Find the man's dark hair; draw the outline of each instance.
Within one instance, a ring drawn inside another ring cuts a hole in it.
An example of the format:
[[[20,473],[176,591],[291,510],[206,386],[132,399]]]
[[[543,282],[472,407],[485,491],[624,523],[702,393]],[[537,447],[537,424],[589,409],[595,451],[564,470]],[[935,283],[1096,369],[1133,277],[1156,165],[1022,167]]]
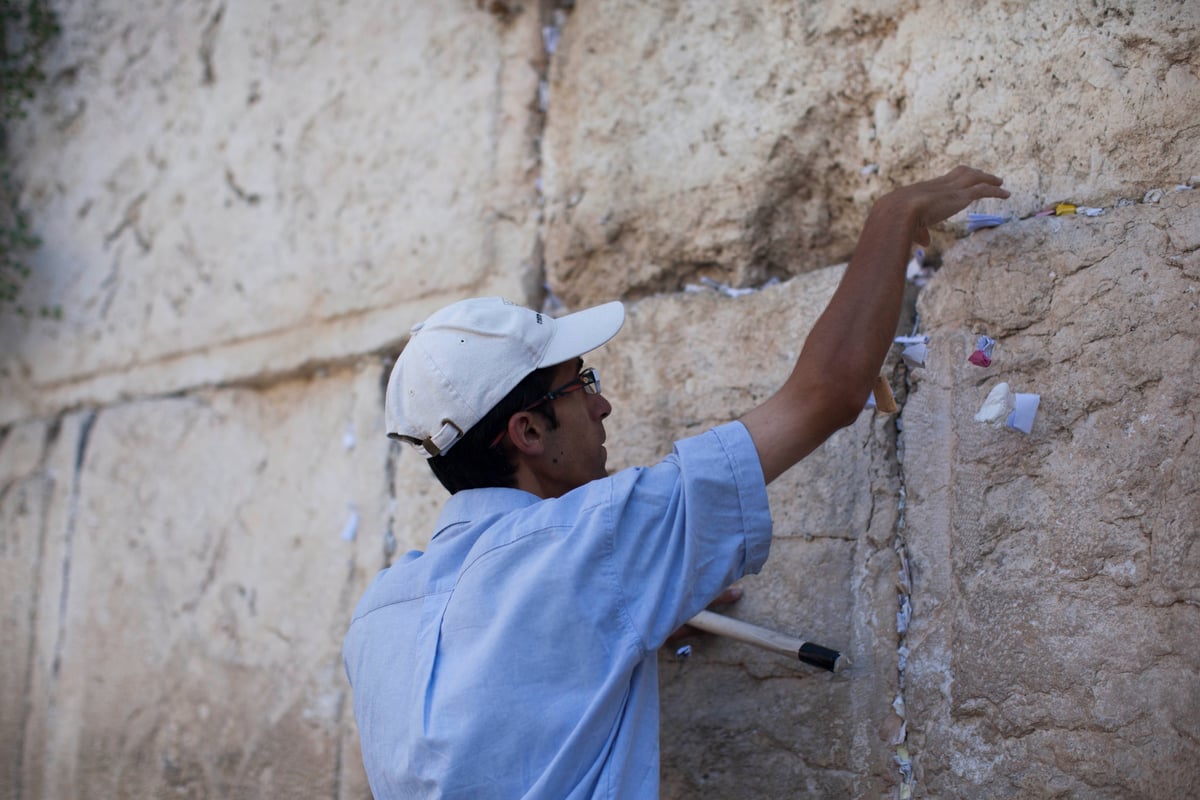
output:
[[[452,494],[465,489],[492,487],[515,488],[516,467],[505,451],[503,441],[492,445],[496,438],[506,427],[511,416],[525,409],[550,391],[556,368],[552,366],[536,370],[528,375],[443,455],[429,458],[428,463],[433,473],[447,490]],[[551,430],[558,428],[557,418],[550,403],[543,403],[532,410],[547,418]]]

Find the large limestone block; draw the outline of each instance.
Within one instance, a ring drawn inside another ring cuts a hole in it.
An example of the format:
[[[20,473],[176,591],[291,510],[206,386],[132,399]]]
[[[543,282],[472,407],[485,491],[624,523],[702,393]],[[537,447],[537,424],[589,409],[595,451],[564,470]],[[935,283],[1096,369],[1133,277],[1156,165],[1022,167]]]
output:
[[[397,344],[411,326],[452,296],[498,293],[524,300],[538,290],[535,135],[541,119],[536,103],[542,51],[536,13],[500,20],[469,3],[375,2],[336,6],[312,0],[289,4],[110,1],[57,4],[64,30],[45,66],[48,77],[26,123],[14,129],[11,144],[25,189],[22,199],[44,244],[33,256],[23,301],[29,307],[60,306],[64,318],[54,321],[0,316],[1,422],[86,404],[276,373]]]
[[[912,372],[913,390],[904,411],[904,470],[908,480],[907,538],[914,580],[907,699],[919,794],[930,797],[1002,797],[1037,796],[1174,798],[1194,795],[1200,780],[1200,636],[1200,508],[1195,365],[1200,352],[1197,293],[1200,282],[1200,192],[1170,193],[1162,202],[1118,209],[1099,218],[1034,219],[977,234],[950,251],[919,306],[933,352],[926,369]],[[973,420],[988,391],[1000,381],[1042,398],[1031,435],[992,427]],[[992,366],[982,370],[966,360],[981,332],[998,339]]]
[[[0,441],[0,731],[20,730],[29,711],[26,698],[39,586],[37,576],[43,541],[45,515],[51,480],[38,469],[46,433],[44,423],[17,427]],[[20,787],[24,745],[24,736],[0,733],[0,786]]]
[[[1060,199],[1109,206],[1119,197],[1140,198],[1148,186],[1170,186],[1200,174],[1200,136],[1193,122],[1200,111],[1200,5],[1186,0],[1083,4],[889,0],[879,3],[815,2],[644,3],[612,0],[577,4],[566,24],[552,66],[544,158],[547,213],[545,254],[552,286],[570,304],[676,288],[702,274],[751,286],[772,275],[793,274],[848,258],[871,201],[892,186],[912,182],[965,162],[1004,173],[1015,192],[1010,208],[1024,216]]]
[[[845,651],[855,662],[853,671],[834,676],[743,644],[704,637],[695,640],[691,658],[678,662],[671,647],[661,653],[663,797],[704,797],[877,796],[894,782],[890,743],[893,700],[897,691],[896,581],[899,565],[893,550],[899,490],[892,419],[864,412],[863,417],[769,487],[776,536],[765,571],[744,581],[745,597],[728,614]],[[603,388],[615,408],[606,422],[611,468],[651,463],[669,452],[673,441],[738,417],[774,393],[790,372],[807,332],[834,289],[843,269],[834,266],[745,297],[730,298],[713,291],[648,298],[629,305],[627,322],[620,335],[589,359],[601,370]]]
[[[383,562],[394,505],[385,481],[389,445],[381,430],[379,363],[371,359],[358,366],[261,390],[231,390],[132,403],[102,410],[43,464],[42,473],[64,473],[59,462],[71,455],[63,480],[74,475],[69,496],[52,504],[69,511],[43,534],[35,643],[31,669],[24,671],[32,699],[20,731],[5,725],[6,753],[14,736],[23,737],[26,797],[94,797],[209,796],[214,797],[367,796],[339,646],[361,585]],[[4,455],[17,448],[16,434],[10,434]]]
[[[39,743],[45,740],[46,678],[54,673],[58,641],[55,635],[62,596],[64,556],[68,557],[77,455],[75,444],[87,417],[72,416],[54,424],[34,422],[9,429],[0,441],[0,786],[5,797],[43,797],[38,777],[45,768],[47,754]]]

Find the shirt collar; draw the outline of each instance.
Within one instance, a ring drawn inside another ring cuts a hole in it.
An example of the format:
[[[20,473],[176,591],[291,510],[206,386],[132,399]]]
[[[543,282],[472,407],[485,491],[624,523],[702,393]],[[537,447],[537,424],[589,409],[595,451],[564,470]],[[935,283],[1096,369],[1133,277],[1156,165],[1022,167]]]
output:
[[[435,538],[444,530],[454,525],[477,521],[490,516],[499,516],[534,504],[542,500],[535,495],[520,489],[491,487],[479,489],[462,490],[451,496],[443,508],[437,520]]]

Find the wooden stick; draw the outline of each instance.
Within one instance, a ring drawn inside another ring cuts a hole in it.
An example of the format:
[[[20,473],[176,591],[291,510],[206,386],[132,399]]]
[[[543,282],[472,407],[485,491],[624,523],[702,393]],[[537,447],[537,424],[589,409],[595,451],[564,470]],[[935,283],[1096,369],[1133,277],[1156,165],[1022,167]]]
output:
[[[876,380],[873,388],[873,392],[876,408],[882,413],[888,414],[895,413],[898,409],[896,402],[888,381],[885,376],[879,375]]]
[[[701,612],[686,623],[695,628],[757,646],[776,653],[796,657],[801,661],[836,673],[851,665],[848,658],[837,651],[736,619],[705,610]]]

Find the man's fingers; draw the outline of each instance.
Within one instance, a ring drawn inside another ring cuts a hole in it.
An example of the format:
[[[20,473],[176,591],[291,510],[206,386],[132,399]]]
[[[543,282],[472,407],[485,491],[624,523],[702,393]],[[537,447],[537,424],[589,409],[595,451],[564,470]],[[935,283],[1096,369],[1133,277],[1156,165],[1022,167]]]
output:
[[[997,185],[986,183],[976,183],[954,192],[949,196],[953,198],[952,205],[954,210],[944,214],[943,219],[964,209],[975,201],[987,198],[1005,199],[1011,196],[1009,192]]]
[[[984,184],[980,184],[972,188],[978,193],[976,200],[987,197],[1004,199],[1010,197],[1010,192],[1002,188],[998,185]]]
[[[1009,192],[1002,188],[1002,178],[980,170],[964,166],[959,166],[940,177],[902,190],[919,210],[917,220],[919,228],[927,228],[940,222],[959,212],[975,201],[986,198],[1004,199],[1010,196]],[[922,243],[927,234],[918,230],[914,235],[915,240]]]
[[[964,165],[960,165],[952,170],[943,177],[944,180],[957,186],[967,187],[982,183],[999,186],[1003,183],[1003,179],[995,175]]]
[[[959,166],[944,175],[925,184],[930,191],[937,193],[948,192],[960,209],[976,200],[986,198],[996,198],[1003,199],[1009,197],[1010,193],[1002,187],[1003,179],[995,175],[965,166]]]

